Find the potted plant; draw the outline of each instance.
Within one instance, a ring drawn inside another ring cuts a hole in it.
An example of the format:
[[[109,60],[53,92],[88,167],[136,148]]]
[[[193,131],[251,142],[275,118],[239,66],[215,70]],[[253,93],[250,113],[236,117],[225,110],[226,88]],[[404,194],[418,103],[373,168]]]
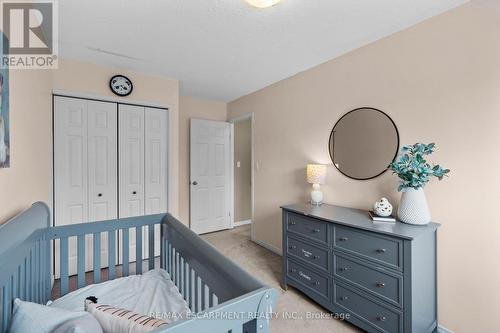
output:
[[[434,142],[429,144],[415,143],[417,144],[404,146],[401,150],[401,153],[397,160],[390,164],[390,169],[400,178],[400,184],[397,191],[403,191],[398,209],[398,216],[401,222],[417,225],[423,225],[428,224],[431,220],[430,213],[423,188],[433,176],[441,180],[451,171],[448,169],[444,169],[439,165],[432,165],[426,160],[426,156],[431,155],[436,149]]]

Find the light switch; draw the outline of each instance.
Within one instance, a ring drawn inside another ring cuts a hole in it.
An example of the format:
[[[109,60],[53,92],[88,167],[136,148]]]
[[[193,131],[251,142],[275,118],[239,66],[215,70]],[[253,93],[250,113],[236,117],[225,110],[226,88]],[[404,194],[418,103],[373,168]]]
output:
[[[239,161],[237,161],[236,166],[238,168],[240,168],[241,164],[241,162]]]

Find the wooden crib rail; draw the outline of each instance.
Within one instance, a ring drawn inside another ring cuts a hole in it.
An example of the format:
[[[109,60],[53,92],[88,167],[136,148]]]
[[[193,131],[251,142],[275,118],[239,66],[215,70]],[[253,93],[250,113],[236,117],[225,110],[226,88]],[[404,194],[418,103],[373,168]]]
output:
[[[0,332],[6,333],[12,315],[13,299],[19,298],[29,301],[44,304],[49,299],[51,286],[50,253],[50,244],[46,236],[46,231],[50,224],[50,215],[48,207],[43,203],[39,202],[32,205],[32,207],[0,226]]]
[[[160,224],[165,214],[156,214],[154,215],[142,216],[95,222],[60,226],[49,228],[47,238],[58,241],[59,249],[60,296],[67,294],[70,290],[69,285],[69,239],[72,237],[77,239],[77,289],[86,286],[86,278],[87,264],[85,258],[88,251],[92,251],[92,265],[93,283],[101,283],[101,269],[106,266],[109,280],[117,278],[117,269],[121,267],[121,276],[128,276],[130,272],[130,262],[129,258],[131,245],[129,235],[131,230],[135,231],[135,274],[142,274],[143,258],[143,228],[148,234],[148,269],[155,268],[155,253],[154,241],[155,237],[155,226]],[[101,237],[104,233],[107,237],[107,265],[101,264],[101,250],[102,244]],[[86,249],[86,237],[92,237],[92,249]],[[118,242],[120,245],[118,250],[121,254],[121,261],[118,263],[117,246]]]
[[[191,287],[192,271],[194,271],[196,278],[194,282],[199,278],[202,284],[201,292],[204,292],[205,285],[209,287],[211,293],[216,295],[219,303],[225,302],[226,300],[233,299],[242,295],[259,289],[265,286],[265,285],[249,274],[207,242],[198,236],[183,224],[170,214],[166,214],[163,220],[162,227],[163,228],[162,237],[163,247],[167,252],[164,257],[166,261],[164,265],[174,278],[174,280],[179,279],[180,290],[188,292]],[[209,302],[211,299],[204,298],[205,302]],[[199,289],[198,285],[194,286]]]

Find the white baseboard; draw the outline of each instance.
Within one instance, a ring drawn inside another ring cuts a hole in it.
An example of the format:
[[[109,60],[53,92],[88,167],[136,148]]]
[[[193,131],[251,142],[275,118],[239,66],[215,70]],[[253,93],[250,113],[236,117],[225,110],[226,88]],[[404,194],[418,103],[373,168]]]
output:
[[[454,333],[454,332],[440,325],[438,325],[438,329],[437,332],[440,333]]]
[[[261,241],[257,240],[253,238],[251,240],[255,243],[265,248],[278,255],[282,256],[282,250],[274,246]]]
[[[237,227],[250,224],[252,223],[252,220],[250,219],[248,220],[244,220],[236,222],[234,222],[234,227]]]

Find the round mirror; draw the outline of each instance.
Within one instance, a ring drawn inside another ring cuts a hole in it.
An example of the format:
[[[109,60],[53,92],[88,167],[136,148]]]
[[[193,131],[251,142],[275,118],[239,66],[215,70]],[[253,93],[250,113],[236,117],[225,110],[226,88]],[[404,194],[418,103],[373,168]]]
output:
[[[386,171],[392,161],[396,158],[399,148],[399,134],[395,124],[389,116],[382,111],[372,108],[364,107],[349,112],[342,117],[335,125],[331,133],[329,143],[329,152],[334,165],[341,173],[351,178],[361,180],[365,180],[377,177]]]

